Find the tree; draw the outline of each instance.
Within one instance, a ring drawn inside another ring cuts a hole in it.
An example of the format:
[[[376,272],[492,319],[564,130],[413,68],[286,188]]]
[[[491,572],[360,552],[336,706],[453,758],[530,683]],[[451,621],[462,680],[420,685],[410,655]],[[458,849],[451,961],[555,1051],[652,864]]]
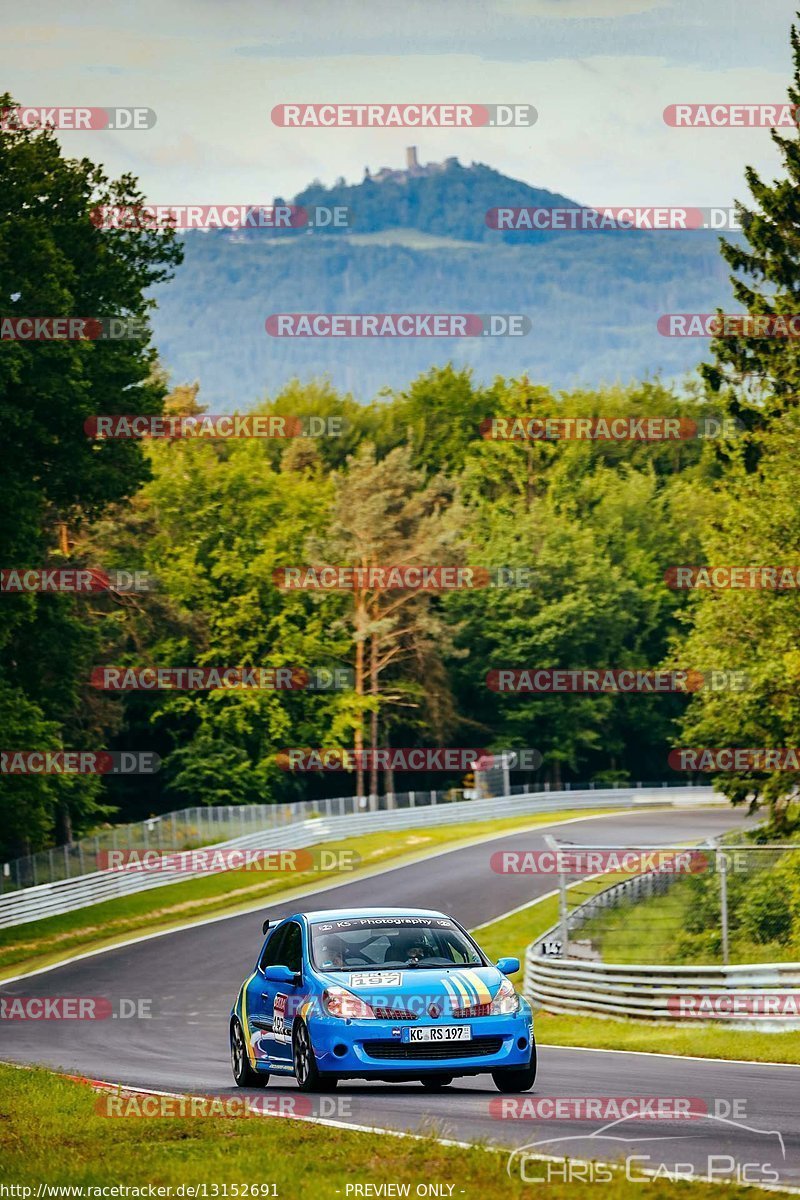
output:
[[[413,447],[403,444],[379,459],[373,445],[365,442],[348,463],[347,472],[335,474],[329,533],[322,539],[312,539],[309,546],[312,557],[319,555],[326,562],[366,569],[396,565],[436,565],[457,561],[459,537],[452,517],[453,489],[441,475],[426,482],[424,472],[412,465]],[[388,690],[381,681],[405,661],[426,662],[430,668],[437,659],[434,646],[445,647],[448,640],[443,622],[437,618],[429,593],[406,590],[385,590],[357,579],[349,598],[348,620],[354,641],[356,706],[353,715],[354,748],[359,757],[364,749],[363,716],[370,712],[370,795],[378,794],[378,772],[373,752],[377,749],[381,710],[392,705],[418,707],[422,690],[396,685]],[[364,795],[364,772],[360,756],[357,762],[357,796]],[[442,698],[442,688],[429,693],[432,702]]]
[[[198,440],[154,442],[149,451],[153,477],[136,499],[139,531],[144,533],[144,564],[159,581],[159,589],[140,610],[126,613],[127,637],[112,652],[123,665],[309,668],[341,662],[349,649],[343,636],[330,633],[342,605],[336,596],[324,597],[321,605],[308,593],[278,589],[272,574],[279,566],[302,561],[305,539],[327,523],[331,487],[318,466],[280,471],[270,465],[270,443],[257,439],[218,441]],[[164,778],[169,790],[163,802],[212,803],[262,802],[297,788],[297,781],[280,770],[276,754],[287,747],[325,739],[342,703],[339,694],[301,690],[224,689],[204,691],[168,691],[123,697],[127,721],[164,741]]]
[[[745,175],[754,204],[750,207],[738,202],[736,208],[744,234],[744,242],[720,239],[721,252],[732,270],[731,280],[734,296],[745,312],[757,316],[793,315],[800,312],[800,140],[796,134],[788,138],[773,128],[771,136],[780,153],[786,176],[767,185],[752,167],[746,168]],[[800,388],[800,341],[796,337],[754,336],[719,337],[712,342],[714,362],[701,368],[713,391],[722,395],[728,411],[750,436],[795,407]],[[788,98],[795,111],[800,105],[800,32],[793,24],[790,35],[794,69],[793,80],[788,89]],[[757,465],[758,442],[748,436],[743,460],[750,471]]]
[[[683,660],[743,673],[748,686],[743,690],[699,691],[692,699],[681,728],[682,746],[773,748],[800,747],[800,601],[797,590],[700,590],[693,595],[687,617],[689,634],[675,646]],[[787,414],[775,430],[757,435],[758,469],[750,474],[742,465],[730,471],[728,487],[717,495],[716,520],[707,524],[703,545],[704,559],[711,564],[796,565],[800,559],[800,521],[795,482],[800,443],[800,413]],[[765,772],[744,771],[719,775],[714,782],[736,804],[748,803],[753,809],[767,806],[775,830],[784,831],[791,820],[791,805],[800,780],[800,772],[781,770]]]
[[[530,585],[454,595],[446,601],[448,620],[462,622],[457,642],[464,659],[451,665],[459,711],[485,730],[493,749],[532,745],[544,754],[544,775],[557,786],[565,774],[574,778],[658,778],[666,771],[666,745],[685,701],[680,697],[497,694],[486,687],[487,671],[500,668],[655,668],[664,656],[684,598],[666,589],[662,576],[669,565],[696,557],[699,530],[710,506],[711,454],[697,442],[648,445],[590,441],[488,441],[475,444],[467,454],[460,489],[468,515],[464,527],[470,560],[485,566],[526,568]],[[496,416],[684,415],[694,411],[695,401],[679,401],[660,385],[648,384],[558,396],[519,380],[496,384]]]
[[[135,229],[103,231],[91,220],[97,205],[137,206],[143,199],[131,175],[112,182],[91,161],[65,159],[51,130],[10,129],[0,132],[0,319],[24,317],[129,318],[140,323],[141,336],[111,341],[69,340],[37,341],[0,340],[0,416],[8,455],[0,504],[0,542],[4,567],[42,567],[60,564],[72,553],[79,531],[114,504],[133,494],[146,476],[145,458],[136,442],[93,442],[84,432],[84,421],[101,412],[159,413],[166,388],[154,372],[155,352],[149,341],[147,288],[167,279],[182,256],[172,234]],[[19,702],[12,724],[0,730],[2,745],[35,747],[45,729],[66,747],[87,748],[84,738],[99,732],[85,712],[86,680],[95,642],[82,600],[62,595],[3,595],[4,622],[0,636],[0,677]],[[85,819],[93,812],[97,780],[53,776],[40,780],[38,812],[50,815],[30,822],[30,843],[39,845],[60,809],[62,837],[69,838],[72,818]],[[14,788],[3,799],[4,826],[18,832],[26,826],[19,808],[26,788]],[[12,97],[2,95],[0,109],[14,108]],[[28,733],[19,723],[28,714]]]

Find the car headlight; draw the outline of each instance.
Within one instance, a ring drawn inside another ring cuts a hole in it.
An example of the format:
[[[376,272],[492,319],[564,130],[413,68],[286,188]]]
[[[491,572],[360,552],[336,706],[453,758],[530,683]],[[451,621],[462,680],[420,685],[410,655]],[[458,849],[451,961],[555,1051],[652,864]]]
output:
[[[375,1014],[371,1006],[359,997],[346,989],[334,986],[324,990],[322,998],[324,1010],[330,1015],[342,1019],[375,1019]]]
[[[489,1015],[510,1015],[516,1013],[519,1009],[519,998],[511,982],[504,978],[492,1002]]]

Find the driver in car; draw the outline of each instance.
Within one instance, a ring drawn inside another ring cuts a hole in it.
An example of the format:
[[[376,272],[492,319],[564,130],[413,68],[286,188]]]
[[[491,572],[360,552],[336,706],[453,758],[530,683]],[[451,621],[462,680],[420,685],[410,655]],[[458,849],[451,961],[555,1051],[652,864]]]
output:
[[[330,937],[323,942],[320,948],[321,969],[342,969],[346,967],[345,958],[345,946],[343,940],[337,937]]]
[[[407,945],[404,951],[408,964],[417,964],[422,960],[432,957],[436,957],[435,953],[435,949],[427,940],[424,935],[414,934]]]

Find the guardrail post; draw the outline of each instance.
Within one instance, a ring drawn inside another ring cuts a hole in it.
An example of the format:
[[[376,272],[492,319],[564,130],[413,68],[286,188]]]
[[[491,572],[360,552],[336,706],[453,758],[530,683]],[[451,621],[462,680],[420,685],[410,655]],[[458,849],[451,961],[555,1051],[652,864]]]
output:
[[[432,789],[430,793],[430,802],[431,806],[435,806],[437,803],[437,793],[435,789]]]
[[[723,965],[729,966],[729,938],[728,915],[727,880],[727,863],[725,851],[717,847],[716,852],[716,859],[719,876],[720,886],[721,928]]]
[[[560,871],[559,876],[559,916],[560,938],[562,945],[561,953],[563,957],[566,957],[568,952],[568,923],[567,890],[566,874]]]
[[[416,806],[416,802],[415,791],[409,791],[409,807],[413,808]]]

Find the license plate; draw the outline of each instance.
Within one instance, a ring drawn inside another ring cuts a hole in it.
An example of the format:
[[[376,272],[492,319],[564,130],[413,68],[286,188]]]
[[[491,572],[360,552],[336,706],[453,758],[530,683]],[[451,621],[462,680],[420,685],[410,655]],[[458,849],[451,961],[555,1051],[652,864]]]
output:
[[[449,1026],[425,1026],[413,1027],[409,1026],[403,1027],[402,1040],[406,1042],[461,1042],[470,1041],[472,1036],[471,1025],[451,1025]]]

